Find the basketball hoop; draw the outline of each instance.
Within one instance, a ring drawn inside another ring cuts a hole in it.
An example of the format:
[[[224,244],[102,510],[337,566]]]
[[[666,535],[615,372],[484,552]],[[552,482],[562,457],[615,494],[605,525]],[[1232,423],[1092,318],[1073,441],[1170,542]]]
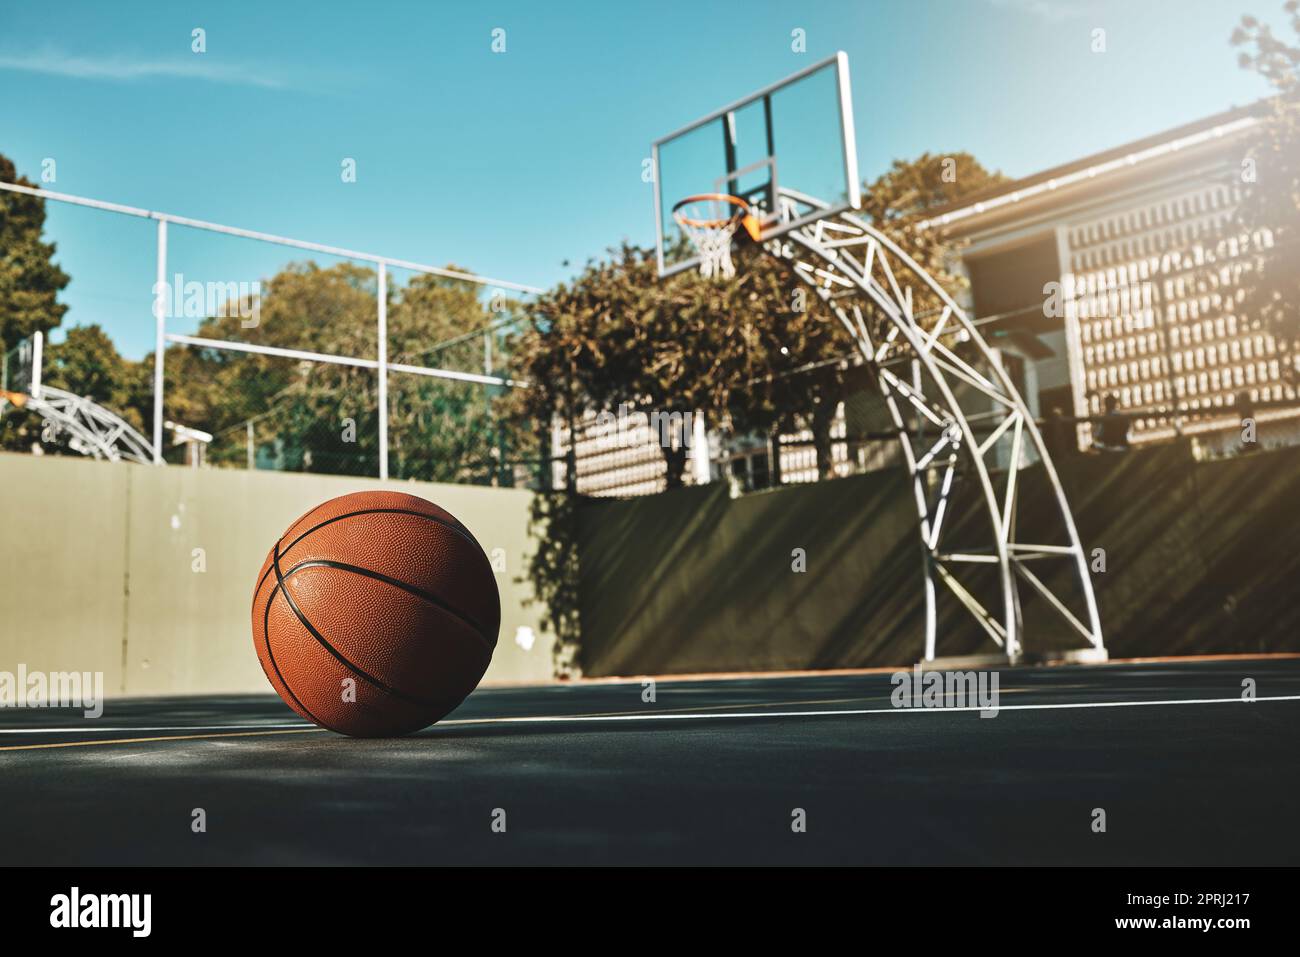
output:
[[[675,204],[671,215],[699,252],[701,275],[706,278],[731,278],[736,274],[730,253],[731,243],[737,228],[743,225],[751,238],[757,239],[758,223],[750,211],[750,204],[740,197],[719,193],[690,195]]]

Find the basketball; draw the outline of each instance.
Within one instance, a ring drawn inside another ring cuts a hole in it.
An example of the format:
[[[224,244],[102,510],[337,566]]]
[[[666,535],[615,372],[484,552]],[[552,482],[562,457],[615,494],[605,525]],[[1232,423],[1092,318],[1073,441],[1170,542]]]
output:
[[[391,491],[365,491],[330,499],[296,520],[272,547],[257,578],[252,607],[252,637],[264,673],[281,698],[298,714],[321,727],[351,736],[374,737],[401,735],[425,728],[454,710],[483,678],[495,647],[501,617],[498,591],[491,565],[475,537],[452,514],[417,496]]]

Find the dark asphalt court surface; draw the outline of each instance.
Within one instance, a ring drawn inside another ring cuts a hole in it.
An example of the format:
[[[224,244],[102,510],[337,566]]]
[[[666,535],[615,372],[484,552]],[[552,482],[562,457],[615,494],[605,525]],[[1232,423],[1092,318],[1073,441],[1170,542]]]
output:
[[[887,673],[658,681],[655,703],[642,703],[640,682],[481,689],[444,722],[408,739],[354,740],[307,727],[274,696],[111,700],[98,721],[54,710],[0,711],[0,863],[7,864],[920,864],[1300,864],[1300,660],[1281,658],[1029,669],[1001,672],[1001,713],[893,710]],[[1260,700],[1254,703],[1240,702],[1243,678],[1254,679]],[[192,809],[206,810],[207,833],[191,832]],[[1093,808],[1106,811],[1106,833],[1092,833]],[[794,808],[806,811],[806,834],[791,829]],[[505,810],[505,834],[490,827],[497,808]]]

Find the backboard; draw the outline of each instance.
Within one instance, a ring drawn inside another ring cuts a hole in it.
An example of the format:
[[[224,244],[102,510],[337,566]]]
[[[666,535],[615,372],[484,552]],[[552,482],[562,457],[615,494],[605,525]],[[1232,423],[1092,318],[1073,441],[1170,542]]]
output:
[[[803,224],[861,205],[847,55],[842,51],[700,119],[653,143],[658,264],[661,278],[700,264],[698,254],[671,214],[675,205],[685,197],[705,193],[731,194],[747,201],[760,222],[760,242],[773,239]],[[807,196],[825,205],[815,208],[793,200]]]
[[[43,343],[43,334],[39,331],[30,336],[21,340],[5,353],[3,365],[0,369],[0,389],[7,392],[26,393],[39,397],[40,390]]]

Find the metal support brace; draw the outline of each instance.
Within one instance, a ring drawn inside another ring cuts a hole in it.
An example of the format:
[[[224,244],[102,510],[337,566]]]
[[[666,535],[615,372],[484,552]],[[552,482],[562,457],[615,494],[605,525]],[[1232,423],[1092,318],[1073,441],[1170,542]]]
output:
[[[1033,418],[995,353],[963,310],[929,274],[887,237],[852,213],[833,213],[828,204],[791,190],[781,190],[778,213],[789,223],[824,208],[828,216],[798,227],[765,245],[768,252],[788,263],[796,275],[818,294],[845,327],[878,385],[897,435],[913,490],[924,570],[925,660],[934,660],[937,650],[937,594],[942,591],[968,612],[1012,663],[1024,657],[1020,583],[1027,583],[1068,633],[1085,641],[1090,656],[1105,658],[1105,647],[1087,562],[1065,494]],[[1021,487],[1017,474],[1033,457],[1042,463],[1064,534],[1062,542],[1024,542],[1017,537],[1016,507]],[[945,540],[954,483],[959,476],[977,484],[982,542],[950,545]],[[1056,591],[1023,564],[1031,560],[1042,566],[1064,561],[1071,569],[1068,587]],[[980,601],[964,576],[992,565],[997,573],[997,601]],[[923,298],[936,306],[920,317],[915,310]],[[992,427],[982,440],[976,437],[976,426]]]

